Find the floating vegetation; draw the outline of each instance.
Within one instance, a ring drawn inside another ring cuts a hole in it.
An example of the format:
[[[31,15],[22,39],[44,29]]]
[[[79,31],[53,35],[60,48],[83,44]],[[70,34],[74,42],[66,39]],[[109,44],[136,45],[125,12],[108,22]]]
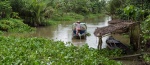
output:
[[[98,64],[107,65],[121,65],[121,63],[119,62],[113,61],[115,60],[110,60],[109,57],[119,56],[120,55],[120,51],[116,50],[109,50],[105,49],[99,50],[87,47],[89,46],[87,45],[82,46],[84,47],[77,47],[72,45],[73,44],[67,43],[71,45],[69,46],[67,46],[63,43],[65,42],[57,41],[55,41],[47,39],[41,38],[24,38],[6,37],[0,37],[0,60],[0,65],[5,65],[10,64],[15,65],[48,65],[46,64],[55,65],[73,65],[71,64],[78,65],[100,65]]]
[[[86,33],[87,36],[91,36],[91,34],[90,33]]]

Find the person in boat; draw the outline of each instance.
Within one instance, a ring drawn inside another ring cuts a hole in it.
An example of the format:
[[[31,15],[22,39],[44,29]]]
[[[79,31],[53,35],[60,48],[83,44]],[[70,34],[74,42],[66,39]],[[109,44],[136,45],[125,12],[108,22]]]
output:
[[[82,22],[78,21],[76,23],[76,28],[75,26],[76,31],[76,35],[78,35],[78,34],[81,29],[81,25],[79,24]]]

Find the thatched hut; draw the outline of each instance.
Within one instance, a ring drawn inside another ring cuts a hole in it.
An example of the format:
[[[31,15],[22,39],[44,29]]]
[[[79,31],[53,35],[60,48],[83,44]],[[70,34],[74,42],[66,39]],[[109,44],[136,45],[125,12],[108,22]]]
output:
[[[127,28],[132,28],[133,25],[134,27],[137,22],[127,21],[121,20],[119,21],[120,20],[117,21],[118,23],[104,27],[98,28],[95,29],[94,34],[95,36],[99,38],[98,49],[101,49],[102,41],[102,36],[106,35],[107,34],[111,33],[117,30]],[[133,36],[132,35],[132,37],[133,37]]]

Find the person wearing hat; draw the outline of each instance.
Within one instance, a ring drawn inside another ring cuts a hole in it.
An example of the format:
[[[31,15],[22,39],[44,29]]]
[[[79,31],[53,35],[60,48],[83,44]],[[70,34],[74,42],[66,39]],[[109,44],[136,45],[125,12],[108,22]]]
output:
[[[79,24],[82,22],[78,21],[77,20],[76,27],[76,35],[78,35],[78,34],[81,29],[81,25]]]

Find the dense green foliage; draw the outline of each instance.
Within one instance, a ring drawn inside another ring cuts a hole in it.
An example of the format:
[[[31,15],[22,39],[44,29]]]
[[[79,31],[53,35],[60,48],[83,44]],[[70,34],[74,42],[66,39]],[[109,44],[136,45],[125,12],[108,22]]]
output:
[[[150,54],[145,54],[143,58],[144,58],[144,60],[148,63],[150,63]]]
[[[50,22],[45,19],[49,19],[48,20],[50,19],[58,21],[68,21],[68,20],[70,21],[79,19],[83,19],[83,16],[86,16],[88,14],[94,14],[101,13],[102,10],[105,5],[105,1],[103,0],[102,1],[96,0],[70,0],[72,1],[68,0],[7,0],[3,1],[0,1],[1,2],[0,5],[1,5],[0,8],[0,17],[3,18],[7,17],[8,18],[13,16],[15,18],[13,13],[19,14],[18,16],[22,18],[23,20],[24,18],[24,23],[26,23],[32,26],[39,26],[48,25]],[[73,12],[73,16],[72,14]]]
[[[149,28],[150,24],[150,0],[110,0],[109,3],[109,5],[107,7],[107,12],[112,15],[116,15],[115,16],[115,17],[113,16],[113,18],[118,18],[120,19],[127,20],[131,20],[137,22],[137,21],[140,22],[141,25],[139,29],[140,29],[142,33],[140,34],[142,38],[142,42],[139,44],[143,43],[143,45],[141,46],[148,47],[145,45],[150,43],[148,43],[150,39],[150,33],[149,35],[150,31],[150,26]],[[144,57],[147,62],[149,62],[150,57],[148,56],[150,55],[145,55],[145,57]]]
[[[150,31],[150,14],[144,22],[142,22],[142,28],[141,26],[143,34],[144,35],[142,35],[144,39],[144,42],[148,42],[146,41],[150,40],[150,33],[149,35]]]
[[[65,46],[65,44],[63,42],[59,41],[55,41],[42,38],[24,38],[6,37],[0,37],[0,60],[1,58],[0,63],[1,65],[4,64],[4,65],[11,64],[16,65],[14,64],[21,65],[19,64],[28,65],[44,65],[48,64],[55,65],[90,65],[96,65],[100,64],[105,65],[122,65],[120,64],[122,63],[111,60],[109,60],[110,57],[119,56],[121,52],[118,50],[108,50],[106,49],[98,50],[91,48],[90,48],[86,45],[85,45],[82,47],[76,47],[69,43],[66,45],[70,45],[69,46]]]
[[[125,0],[110,0],[107,5],[106,11],[111,15],[113,15],[117,14],[117,10],[119,10],[119,8],[123,7],[124,3]]]
[[[139,0],[110,0],[108,7],[107,6],[107,11],[112,15],[118,16],[118,18],[127,20],[131,20],[140,21],[144,20],[144,18],[146,18],[150,13],[150,12],[149,8],[150,10],[149,5],[150,1],[148,0],[143,0],[145,1]]]
[[[57,21],[62,21],[60,22],[68,21],[81,20],[86,16],[89,14],[94,14],[101,13],[102,10],[105,5],[105,1],[103,0],[102,1],[96,0],[71,0],[73,1],[65,0],[0,0],[0,30],[5,31],[13,32],[16,31],[20,32],[32,30],[26,25],[27,23],[30,26],[43,26],[52,25],[58,23]],[[23,23],[17,22],[19,21],[23,22]],[[4,24],[6,23],[11,23],[9,24]],[[15,22],[15,26],[14,24]],[[25,24],[23,24],[24,22]],[[20,20],[21,19],[23,20]]]
[[[150,39],[149,30],[150,30],[149,26],[150,26],[149,22],[150,22],[149,20],[150,16],[149,18],[150,14],[150,1],[148,0],[119,0],[121,1],[115,0],[110,0],[108,8],[108,12],[112,15],[114,15],[121,19],[127,20],[140,21],[142,24],[141,28],[142,30],[142,35],[145,41],[145,42]]]
[[[11,19],[4,19],[0,20],[0,30],[10,32],[21,32],[19,33],[26,32],[30,32],[34,30],[34,29],[27,25],[22,22],[24,21],[17,19],[13,19],[9,18]]]
[[[3,18],[9,18],[12,12],[12,7],[10,6],[10,2],[8,1],[3,1],[1,2],[0,0],[0,19]]]

